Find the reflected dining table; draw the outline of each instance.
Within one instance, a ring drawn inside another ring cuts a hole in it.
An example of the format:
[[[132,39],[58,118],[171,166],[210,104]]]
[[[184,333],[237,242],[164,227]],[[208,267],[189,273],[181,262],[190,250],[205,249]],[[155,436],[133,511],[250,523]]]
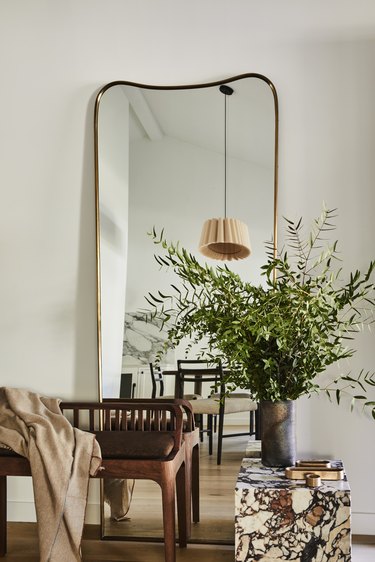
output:
[[[171,376],[175,377],[174,384],[174,397],[178,399],[183,399],[184,391],[184,382],[194,382],[194,388],[193,393],[199,396],[202,396],[202,387],[206,377],[212,383],[212,374],[208,372],[206,376],[203,370],[200,374],[192,373],[187,376],[182,377],[178,370],[174,369],[175,370],[163,370],[162,372],[163,376]],[[223,375],[229,371],[223,370]]]

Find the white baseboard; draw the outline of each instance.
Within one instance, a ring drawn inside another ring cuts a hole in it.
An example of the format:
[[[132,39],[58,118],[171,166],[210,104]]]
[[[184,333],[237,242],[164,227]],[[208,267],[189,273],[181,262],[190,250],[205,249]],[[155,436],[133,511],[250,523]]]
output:
[[[85,519],[85,523],[90,524],[99,524],[100,522],[100,504],[98,503],[88,503],[87,505]]]
[[[352,512],[352,534],[359,535],[375,535],[375,513],[360,513]]]
[[[36,522],[36,516],[34,502],[26,501],[8,501],[7,506],[7,521]]]

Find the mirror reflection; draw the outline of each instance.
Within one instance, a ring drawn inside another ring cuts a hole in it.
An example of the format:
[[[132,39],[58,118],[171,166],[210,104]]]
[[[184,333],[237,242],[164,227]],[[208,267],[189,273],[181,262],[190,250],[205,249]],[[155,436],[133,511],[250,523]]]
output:
[[[99,286],[98,307],[100,382],[100,395],[105,398],[124,397],[151,397],[151,379],[148,367],[165,335],[157,325],[143,323],[139,310],[148,306],[144,298],[149,291],[166,288],[172,279],[155,264],[153,243],[147,234],[153,227],[164,230],[169,240],[178,241],[202,261],[209,261],[197,252],[203,222],[208,218],[224,216],[225,161],[224,156],[224,103],[219,83],[229,83],[234,91],[227,104],[227,155],[226,160],[227,216],[239,219],[248,225],[252,250],[251,256],[245,260],[230,263],[230,268],[255,283],[261,283],[260,267],[265,261],[265,242],[276,238],[277,152],[277,97],[272,83],[263,76],[250,74],[217,83],[172,88],[140,85],[126,82],[115,82],[104,87],[98,96],[96,108],[98,243]],[[145,498],[156,497],[153,514],[160,512],[157,485],[137,482],[130,511],[131,522],[111,523],[109,513],[105,512],[104,535],[161,536],[162,525],[157,529],[157,517],[144,518]],[[238,467],[246,446],[246,440],[240,438],[228,444],[228,456],[239,457]],[[165,357],[165,366],[175,368],[177,358],[183,358],[183,350],[177,350]],[[201,531],[197,532],[196,541],[210,542],[210,527],[201,524]],[[202,502],[202,524],[204,519],[204,503],[209,504],[212,513],[212,497],[216,493],[212,490]],[[236,473],[233,467],[229,485],[231,502]],[[173,394],[173,380],[166,380],[165,394]],[[234,535],[230,522],[225,542],[231,542]],[[215,477],[220,478],[220,470],[225,472],[225,460],[222,467],[217,467]],[[240,416],[233,423],[247,423]],[[228,515],[231,521],[233,510]]]

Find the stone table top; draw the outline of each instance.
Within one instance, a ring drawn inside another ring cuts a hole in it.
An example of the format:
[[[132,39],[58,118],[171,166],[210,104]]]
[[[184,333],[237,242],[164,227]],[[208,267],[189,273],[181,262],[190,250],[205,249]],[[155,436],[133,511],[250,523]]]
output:
[[[305,479],[297,480],[286,479],[283,468],[273,468],[263,466],[260,459],[248,458],[244,458],[242,462],[236,485],[236,490],[252,488],[293,489],[306,488]],[[350,492],[350,487],[344,471],[344,479],[336,481],[328,480],[322,480],[322,485],[318,488],[322,493],[339,491]],[[333,468],[343,469],[343,463],[339,460],[330,461]]]

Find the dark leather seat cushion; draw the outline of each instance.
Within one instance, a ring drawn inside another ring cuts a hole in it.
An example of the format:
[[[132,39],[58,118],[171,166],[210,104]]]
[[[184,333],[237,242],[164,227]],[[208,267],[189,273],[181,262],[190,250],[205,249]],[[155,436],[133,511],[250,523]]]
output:
[[[169,432],[153,431],[148,432],[138,431],[99,431],[95,432],[97,441],[100,445],[103,459],[109,458],[124,459],[166,459],[170,454],[174,445],[174,441],[173,437]]]
[[[170,454],[174,445],[174,440],[172,436],[169,432],[153,431],[149,432],[135,431],[99,431],[95,433],[101,449],[103,459],[109,458],[122,459],[166,459]],[[15,452],[7,448],[0,447],[0,457],[22,457]]]

